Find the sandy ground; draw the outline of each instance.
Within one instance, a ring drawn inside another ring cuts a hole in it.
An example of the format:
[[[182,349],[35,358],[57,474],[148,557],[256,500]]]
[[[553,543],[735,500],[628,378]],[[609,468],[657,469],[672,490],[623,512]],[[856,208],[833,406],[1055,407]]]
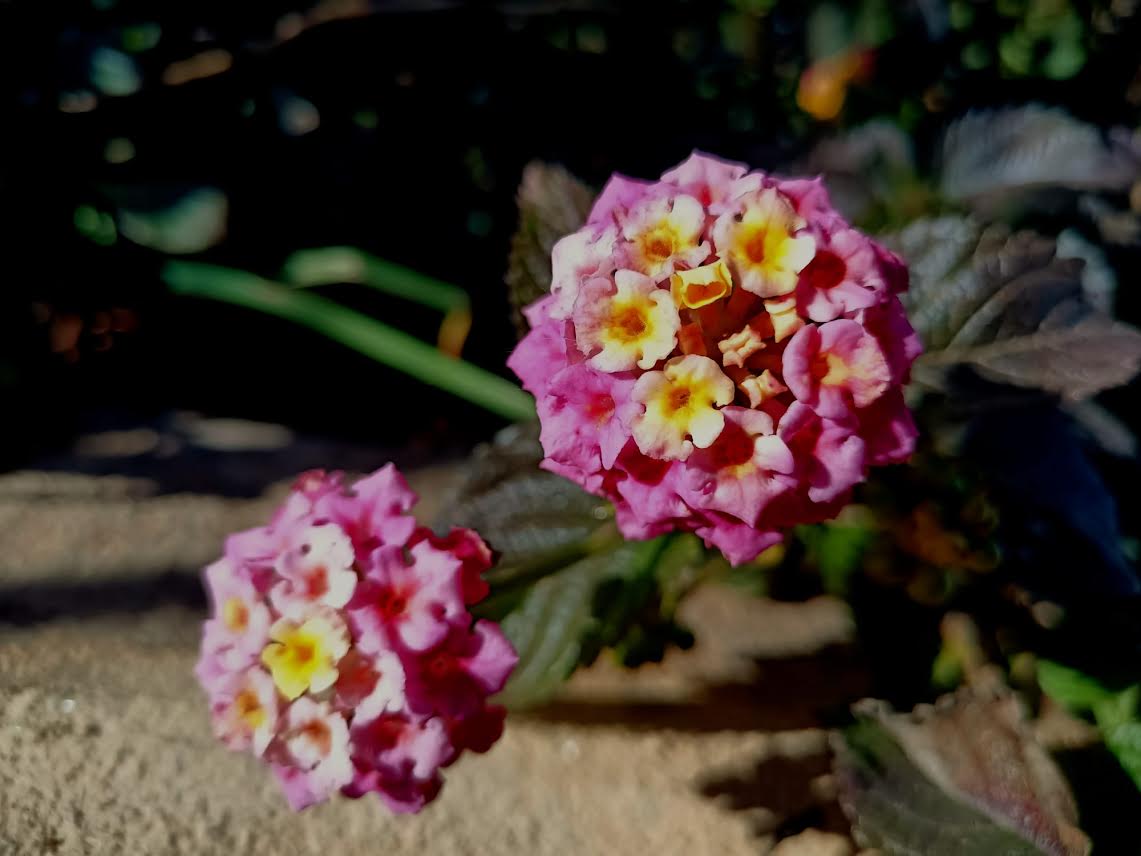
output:
[[[239,501],[201,495],[154,496],[131,480],[28,473],[0,477],[0,617],[22,623],[0,627],[0,854],[194,854],[321,854],[776,854],[780,856],[845,856],[853,851],[831,795],[819,713],[860,693],[863,679],[846,646],[853,630],[843,604],[825,599],[794,605],[744,598],[726,589],[709,588],[690,599],[684,616],[701,640],[695,649],[631,674],[604,663],[579,674],[554,703],[509,719],[506,737],[485,757],[467,757],[450,770],[442,797],[419,816],[394,818],[372,800],[342,800],[293,816],[258,762],[226,751],[211,738],[202,696],[191,676],[200,620],[194,569],[215,554],[224,533],[261,519],[275,497]],[[436,470],[417,480],[430,505],[451,476]]]

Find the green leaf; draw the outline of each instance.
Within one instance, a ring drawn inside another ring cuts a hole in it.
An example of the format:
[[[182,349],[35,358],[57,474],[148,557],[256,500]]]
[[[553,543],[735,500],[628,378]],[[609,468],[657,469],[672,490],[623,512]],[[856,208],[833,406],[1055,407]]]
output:
[[[481,446],[473,453],[465,482],[447,504],[436,526],[442,530],[459,525],[477,530],[500,557],[491,577],[501,588],[510,581],[529,578],[531,572],[580,558],[600,540],[620,540],[607,524],[614,513],[607,502],[587,493],[570,480],[538,469],[543,456],[538,440],[538,424],[533,422],[499,431],[492,443]]]
[[[1129,775],[1137,787],[1141,790],[1141,720],[1138,707],[1141,696],[1141,684],[1135,684],[1120,692],[1093,704],[1094,717],[1105,741],[1106,745]]]
[[[520,310],[549,292],[551,281],[551,252],[557,240],[579,229],[587,218],[595,193],[561,166],[532,162],[525,166],[517,198],[519,209],[519,226],[512,240],[506,280],[517,329],[522,336],[528,328]]]
[[[840,54],[850,47],[853,39],[852,27],[847,12],[835,3],[826,2],[819,5],[810,14],[806,23],[806,46],[809,59],[815,62]]]
[[[860,568],[865,551],[876,536],[870,528],[832,523],[798,527],[795,532],[808,549],[808,560],[816,566],[820,573],[825,590],[831,594],[842,595],[847,591],[849,578]]]
[[[863,702],[856,708],[857,722],[834,738],[835,768],[842,806],[853,824],[855,836],[863,846],[876,847],[889,856],[958,856],[962,854],[1002,854],[1006,856],[1083,856],[1091,851],[1089,839],[1076,825],[1076,806],[1061,773],[1024,724],[1017,701],[1011,694],[989,699],[964,690],[934,706],[922,706],[909,715],[894,714],[883,702]]]
[[[438,347],[448,355],[459,356],[471,326],[470,298],[463,289],[408,268],[376,257],[350,246],[332,246],[298,251],[288,257],[282,268],[282,279],[299,287],[312,287],[345,282],[360,283],[383,293],[435,309],[445,314],[438,336]]]
[[[162,276],[172,290],[179,294],[224,301],[274,315],[308,327],[375,360],[468,400],[508,419],[525,420],[534,416],[534,399],[509,381],[464,361],[446,356],[435,348],[401,331],[314,294],[296,290],[240,270],[189,262],[168,262]]]
[[[1137,788],[1141,790],[1141,722],[1132,721],[1119,724],[1102,732],[1107,746],[1130,777]]]
[[[91,56],[91,80],[94,86],[105,95],[119,97],[131,95],[138,91],[143,84],[137,65],[130,56],[112,48],[102,46],[95,49]]]
[[[560,686],[578,664],[582,655],[584,638],[598,629],[600,622],[594,613],[595,591],[608,579],[627,578],[645,570],[661,550],[659,542],[627,542],[611,551],[589,556],[535,583],[520,603],[502,622],[503,630],[518,652],[521,659],[511,678],[497,700],[511,707],[525,707],[545,700]]]
[[[843,133],[823,139],[801,160],[788,169],[790,174],[825,175],[832,203],[851,221],[863,224],[881,224],[885,220],[900,222],[899,218],[906,215],[906,221],[914,218],[914,213],[910,211],[912,199],[919,187],[912,141],[898,123],[884,120],[873,120]]]
[[[440,530],[463,525],[477,530],[499,556],[496,566],[485,575],[492,593],[473,610],[480,616],[499,620],[520,655],[520,662],[501,699],[512,706],[529,706],[548,698],[577,665],[591,662],[603,649],[612,649],[626,665],[660,659],[670,645],[689,645],[693,638],[672,621],[677,604],[700,577],[694,570],[705,560],[705,551],[693,535],[673,535],[646,542],[623,542],[613,524],[611,506],[568,480],[537,469],[542,456],[536,424],[509,427],[472,455],[468,477],[435,525]]]
[[[470,307],[470,299],[463,289],[349,246],[331,246],[297,251],[288,256],[282,268],[282,279],[300,287],[311,287],[336,283],[361,283],[384,293],[420,304],[445,313]]]
[[[1114,693],[1097,679],[1076,669],[1048,660],[1039,660],[1037,664],[1037,679],[1040,686],[1045,693],[1071,710],[1079,713],[1091,711],[1095,706],[1113,698]]]

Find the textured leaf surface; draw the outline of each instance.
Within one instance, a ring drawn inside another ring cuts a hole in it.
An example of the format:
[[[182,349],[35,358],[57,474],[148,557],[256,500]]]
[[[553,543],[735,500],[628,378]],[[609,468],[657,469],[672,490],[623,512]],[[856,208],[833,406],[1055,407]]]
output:
[[[595,194],[591,189],[560,166],[531,161],[525,168],[517,197],[519,209],[519,225],[512,241],[506,280],[516,325],[521,335],[528,329],[520,310],[549,291],[551,280],[551,250],[559,239],[579,228],[585,221]]]
[[[991,203],[1022,191],[1043,188],[1087,189],[1115,191],[1127,189],[1141,172],[1141,154],[1127,140],[1116,138],[1105,139],[1099,129],[1076,119],[1059,110],[1036,105],[970,113],[949,126],[943,141],[942,193],[950,199],[976,204]]]
[[[524,707],[546,700],[571,673],[582,657],[584,640],[598,629],[600,622],[594,611],[595,592],[606,580],[632,577],[648,567],[662,547],[656,542],[631,542],[605,553],[591,555],[539,581],[527,592],[520,605],[503,620],[502,628],[520,655],[519,665],[497,700],[511,707]]]
[[[990,381],[1041,390],[1076,402],[1131,380],[1141,368],[1141,331],[1113,319],[1090,303],[1081,260],[1057,258],[1054,241],[1026,232],[1011,234],[1003,227],[983,228],[970,218],[946,217],[918,221],[885,239],[909,261],[913,286],[904,299],[910,318],[928,349],[915,364],[916,379],[927,385],[945,386],[949,368],[966,364]]]
[[[470,460],[468,477],[437,523],[444,529],[450,526],[465,526],[476,530],[500,555],[499,568],[535,560],[545,554],[556,553],[591,536],[613,514],[606,502],[585,492],[571,481],[539,469],[542,453],[538,440],[538,425],[532,424],[509,427],[498,434],[492,444],[477,449]]]
[[[692,581],[692,570],[706,555],[695,537],[677,534],[646,542],[623,542],[612,523],[613,508],[566,479],[540,470],[541,451],[536,424],[508,427],[471,457],[468,477],[437,523],[439,530],[458,525],[475,528],[498,554],[497,566],[486,574],[492,594],[476,608],[481,616],[498,619],[521,659],[500,701],[519,708],[546,700],[578,664],[592,660],[605,648],[611,648],[627,664],[660,659],[668,646],[687,644],[692,638],[673,622],[673,611]]]
[[[1044,749],[1035,742],[1023,724],[1015,697],[983,698],[969,691],[962,691],[933,707],[923,706],[910,715],[894,714],[880,702],[865,702],[857,707],[858,722],[835,739],[836,770],[842,803],[861,842],[892,856],[934,856],[969,853],[983,854],[1077,856],[1090,853],[1090,842],[1077,826],[1075,805],[1066,783]]]

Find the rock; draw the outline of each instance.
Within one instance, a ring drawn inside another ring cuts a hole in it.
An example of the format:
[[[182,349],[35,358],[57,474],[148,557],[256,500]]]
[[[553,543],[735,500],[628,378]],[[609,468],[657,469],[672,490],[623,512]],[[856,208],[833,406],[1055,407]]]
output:
[[[183,610],[162,610],[138,620],[96,619],[7,632],[0,639],[0,851],[8,856],[43,853],[226,854],[240,852],[247,856],[326,853],[334,844],[338,853],[498,853],[621,853],[642,851],[733,854],[755,851],[747,826],[693,791],[691,782],[703,768],[761,748],[764,735],[636,733],[629,729],[511,720],[504,739],[486,756],[470,756],[449,770],[443,796],[420,816],[397,818],[373,801],[338,800],[298,815],[290,813],[265,768],[251,757],[227,752],[210,735],[204,700],[192,676],[199,616]]]
[[[0,855],[131,854],[141,856],[268,856],[322,854],[512,854],[617,853],[756,854],[765,844],[755,822],[759,810],[779,823],[782,808],[734,805],[703,790],[703,783],[737,769],[746,775],[775,755],[785,767],[820,754],[826,741],[816,713],[851,695],[850,661],[812,658],[851,639],[851,618],[841,603],[823,598],[804,604],[777,604],[714,587],[698,591],[682,612],[700,641],[694,649],[630,673],[605,659],[574,678],[553,705],[509,718],[505,736],[488,755],[466,757],[448,771],[442,797],[418,816],[394,817],[376,801],[339,799],[301,814],[291,814],[265,767],[250,756],[227,752],[211,735],[204,699],[192,675],[201,620],[197,568],[216,554],[227,531],[263,521],[279,493],[249,500],[186,494],[155,496],[135,481],[24,474],[0,478],[0,544],[9,574],[0,586],[0,623],[6,618],[27,626],[0,626]],[[438,470],[416,476],[429,516],[455,473]],[[9,593],[34,590],[51,602],[42,615],[27,615]],[[154,600],[133,601],[140,580],[153,582]],[[193,597],[169,597],[182,584]]]
[[[808,829],[801,833],[781,840],[770,852],[770,856],[851,856],[853,851],[851,842],[845,836]]]

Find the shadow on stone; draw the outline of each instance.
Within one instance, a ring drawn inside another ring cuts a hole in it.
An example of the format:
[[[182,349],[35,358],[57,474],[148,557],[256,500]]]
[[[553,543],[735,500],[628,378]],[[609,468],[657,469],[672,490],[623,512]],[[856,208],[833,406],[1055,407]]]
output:
[[[752,812],[758,816],[751,826],[757,837],[772,835],[778,839],[798,834],[809,828],[848,835],[850,827],[832,792],[830,781],[831,755],[824,753],[793,757],[782,755],[763,757],[750,771],[707,776],[697,783],[696,788],[702,796],[720,801],[730,810]]]
[[[867,694],[869,687],[867,675],[857,651],[849,645],[830,645],[810,655],[785,658],[756,660],[757,676],[755,681],[694,687],[692,700],[684,702],[635,702],[562,699],[519,714],[539,721],[600,726],[618,725],[638,730],[666,729],[691,732],[740,731],[779,731],[827,726],[844,718],[851,702]]]
[[[172,571],[161,575],[144,579],[104,580],[88,583],[79,582],[47,583],[10,588],[0,588],[0,623],[18,626],[26,626],[61,618],[80,618],[119,613],[138,613],[164,606],[177,605],[206,611],[206,595],[197,571]]]

